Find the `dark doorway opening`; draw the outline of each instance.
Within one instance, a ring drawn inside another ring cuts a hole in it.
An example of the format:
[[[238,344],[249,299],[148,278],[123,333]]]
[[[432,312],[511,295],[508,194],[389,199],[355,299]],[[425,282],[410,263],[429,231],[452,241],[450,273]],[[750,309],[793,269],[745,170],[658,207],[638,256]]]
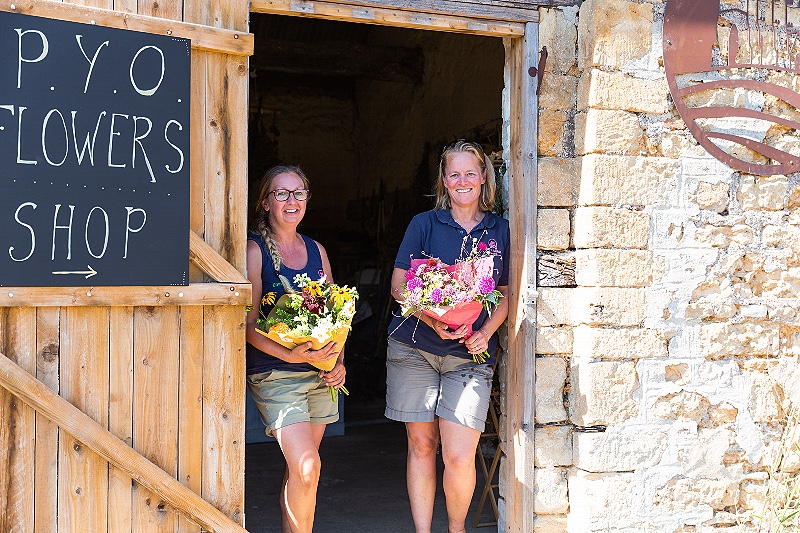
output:
[[[385,387],[385,359],[386,329],[393,309],[388,286],[395,255],[410,217],[431,207],[439,156],[444,145],[460,137],[478,141],[500,161],[504,51],[502,41],[496,38],[261,14],[251,14],[251,31],[255,36],[255,53],[250,62],[249,176],[251,194],[266,169],[276,163],[299,164],[311,180],[313,195],[300,230],[323,244],[328,252],[336,282],[357,286],[362,296],[346,351],[350,396],[346,400],[345,423],[382,416]]]
[[[433,192],[441,149],[456,138],[477,140],[500,166],[504,53],[502,39],[496,38],[251,13],[251,31],[255,37],[255,53],[250,62],[249,165],[250,205],[262,175],[272,164],[299,164],[311,181],[312,196],[300,231],[322,243],[329,255],[336,282],[357,286],[362,299],[346,347],[347,386],[351,394],[343,400],[343,420],[325,433],[345,437],[322,447],[323,477],[320,481],[315,531],[404,531],[413,529],[405,488],[405,432],[401,424],[366,427],[385,420],[385,351],[388,323],[396,307],[388,291],[395,256],[407,224],[415,214],[433,208]],[[263,532],[280,531],[276,497],[283,468],[277,443],[269,442],[247,446],[246,504],[248,530]],[[250,402],[248,416],[248,442],[263,441],[263,428]],[[447,523],[442,494],[437,497],[434,525]],[[349,511],[345,526],[330,515],[344,507]],[[478,500],[484,481],[479,473],[474,502]],[[388,499],[375,508],[375,495]],[[337,472],[359,472],[358,476],[340,476]],[[341,457],[351,458],[343,465],[327,464],[341,462]],[[371,482],[358,482],[365,474]]]

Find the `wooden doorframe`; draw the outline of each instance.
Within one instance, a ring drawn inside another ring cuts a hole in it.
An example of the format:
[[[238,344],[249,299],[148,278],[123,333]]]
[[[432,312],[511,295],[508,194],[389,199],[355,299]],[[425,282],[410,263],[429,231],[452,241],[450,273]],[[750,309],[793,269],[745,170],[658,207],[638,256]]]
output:
[[[528,10],[526,15],[487,3],[482,5],[451,0],[416,2],[428,11],[415,11],[405,6],[410,3],[399,0],[312,1],[300,0],[251,0],[251,12],[315,18],[417,29],[474,34],[503,38],[505,50],[503,114],[504,124],[503,149],[506,156],[511,236],[509,298],[507,374],[504,451],[506,455],[505,478],[505,531],[519,533],[534,531],[534,402],[536,315],[536,198],[538,157],[537,140],[538,99],[536,94],[537,78],[529,73],[529,68],[538,66],[538,10]],[[464,11],[463,5],[471,5],[471,10]]]

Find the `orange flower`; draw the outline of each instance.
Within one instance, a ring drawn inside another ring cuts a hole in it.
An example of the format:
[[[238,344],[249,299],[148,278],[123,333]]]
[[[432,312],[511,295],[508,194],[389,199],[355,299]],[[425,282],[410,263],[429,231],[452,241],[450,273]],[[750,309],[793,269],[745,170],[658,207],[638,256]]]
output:
[[[288,325],[282,322],[280,322],[273,324],[270,328],[269,332],[274,332],[278,334],[283,334],[288,333],[290,329]]]

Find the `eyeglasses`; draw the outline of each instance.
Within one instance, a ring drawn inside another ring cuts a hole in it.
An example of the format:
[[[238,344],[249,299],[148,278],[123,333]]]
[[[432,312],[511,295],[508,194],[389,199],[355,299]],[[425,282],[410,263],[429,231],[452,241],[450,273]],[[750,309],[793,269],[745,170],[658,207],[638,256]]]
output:
[[[268,194],[273,194],[276,200],[282,202],[288,201],[290,195],[293,196],[296,201],[305,201],[309,199],[311,194],[309,190],[305,189],[299,189],[291,191],[284,189],[276,189]]]

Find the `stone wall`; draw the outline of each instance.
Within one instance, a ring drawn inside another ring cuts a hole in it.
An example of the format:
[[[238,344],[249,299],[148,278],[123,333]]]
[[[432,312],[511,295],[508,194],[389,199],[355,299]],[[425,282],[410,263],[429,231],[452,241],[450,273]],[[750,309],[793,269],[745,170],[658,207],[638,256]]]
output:
[[[536,532],[716,532],[753,530],[753,513],[761,514],[765,483],[787,424],[789,410],[800,397],[800,178],[794,176],[758,177],[732,171],[699,148],[675,110],[665,78],[661,54],[664,1],[585,0],[579,8],[541,9],[540,44],[551,52],[540,99],[538,243],[541,259],[574,266],[574,275],[540,282],[536,352]],[[783,465],[786,472],[798,472],[797,462]]]

